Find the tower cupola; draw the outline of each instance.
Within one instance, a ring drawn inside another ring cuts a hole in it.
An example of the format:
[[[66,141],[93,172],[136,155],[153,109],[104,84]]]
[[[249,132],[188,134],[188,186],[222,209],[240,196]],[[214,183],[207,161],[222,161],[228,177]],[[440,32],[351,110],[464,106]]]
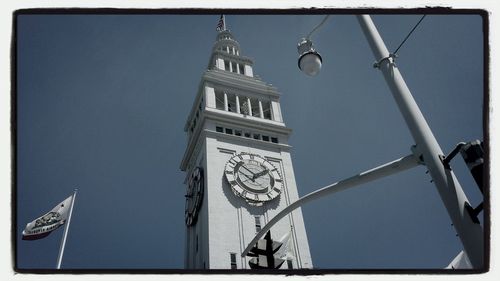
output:
[[[212,49],[212,53],[209,64],[209,69],[217,69],[248,76],[253,77],[253,69],[252,71],[253,62],[251,58],[241,56],[241,52],[240,45],[229,30],[222,30],[217,33],[216,40]]]

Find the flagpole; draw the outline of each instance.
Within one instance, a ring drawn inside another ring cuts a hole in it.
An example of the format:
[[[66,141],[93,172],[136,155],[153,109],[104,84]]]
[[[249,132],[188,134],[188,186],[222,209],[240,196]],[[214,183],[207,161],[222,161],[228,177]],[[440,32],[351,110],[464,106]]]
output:
[[[63,235],[61,243],[60,248],[59,254],[57,262],[57,269],[60,269],[63,256],[68,232],[71,220],[74,203],[76,198],[77,190],[76,188],[74,191],[74,192],[69,213],[68,218]]]
[[[226,31],[226,25],[225,16],[223,13],[222,17],[223,15],[223,30]]]

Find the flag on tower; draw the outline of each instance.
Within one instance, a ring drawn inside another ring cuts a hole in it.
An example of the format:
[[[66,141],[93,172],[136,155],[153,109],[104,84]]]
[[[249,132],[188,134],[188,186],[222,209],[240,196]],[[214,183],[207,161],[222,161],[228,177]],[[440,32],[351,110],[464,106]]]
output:
[[[218,23],[216,29],[217,31],[221,31],[225,30],[224,16],[222,15],[221,15]]]
[[[73,201],[73,194],[66,199],[54,207],[52,210],[40,217],[27,224],[26,227],[22,233],[22,240],[35,240],[43,238],[49,235],[53,231],[65,224],[70,212]]]

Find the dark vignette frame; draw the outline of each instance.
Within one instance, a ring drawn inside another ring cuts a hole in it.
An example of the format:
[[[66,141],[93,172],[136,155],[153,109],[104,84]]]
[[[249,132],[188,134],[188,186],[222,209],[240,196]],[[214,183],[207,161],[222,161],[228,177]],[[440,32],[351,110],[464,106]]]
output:
[[[436,274],[445,275],[486,273],[490,270],[491,232],[490,187],[490,146],[489,131],[490,85],[489,15],[487,10],[477,9],[454,9],[450,7],[424,7],[422,8],[400,9],[378,9],[374,8],[352,9],[324,9],[320,8],[300,9],[189,9],[129,9],[107,8],[45,8],[23,9],[14,11],[12,19],[11,56],[11,73],[11,114],[10,118],[11,142],[11,239],[13,272],[18,273],[43,274],[235,274],[267,274],[287,276],[294,275],[354,274]],[[17,19],[19,15],[54,15],[65,14],[98,15],[116,14],[123,15],[194,15],[198,14],[211,15],[228,14],[283,15],[298,14],[296,15],[347,14],[364,14],[367,13],[379,15],[403,14],[456,15],[478,15],[482,17],[483,47],[483,135],[485,147],[485,167],[483,176],[486,183],[484,198],[484,268],[478,269],[458,269],[452,270],[436,269],[319,269],[265,270],[213,270],[167,269],[31,269],[23,269],[18,267],[17,238],[18,234],[17,205],[17,31]]]

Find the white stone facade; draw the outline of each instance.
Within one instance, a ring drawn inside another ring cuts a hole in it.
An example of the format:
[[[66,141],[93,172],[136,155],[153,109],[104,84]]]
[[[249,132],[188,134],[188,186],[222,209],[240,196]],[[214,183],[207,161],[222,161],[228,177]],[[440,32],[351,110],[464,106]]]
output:
[[[291,131],[283,122],[279,102],[279,94],[276,89],[253,76],[252,60],[240,56],[239,45],[228,31],[221,31],[218,36],[207,72],[203,75],[198,94],[185,127],[188,137],[188,144],[180,168],[186,172],[187,177],[195,167],[203,167],[205,188],[203,200],[196,224],[186,229],[185,264],[186,269],[249,269],[248,257],[240,257],[242,252],[257,232],[257,220],[263,226],[282,209],[299,198],[298,195],[288,141]],[[234,194],[224,176],[224,168],[230,157],[243,152],[260,155],[275,166],[283,178],[283,189],[278,197],[259,206],[251,205],[242,198]],[[299,208],[270,229],[273,239],[277,240],[292,230],[292,254],[294,258],[280,267],[285,269],[291,266],[295,269],[313,268],[301,209]],[[232,71],[233,61],[237,63],[237,71]],[[227,59],[231,68],[227,70],[223,67],[228,65]],[[238,73],[241,68],[245,73]]]

